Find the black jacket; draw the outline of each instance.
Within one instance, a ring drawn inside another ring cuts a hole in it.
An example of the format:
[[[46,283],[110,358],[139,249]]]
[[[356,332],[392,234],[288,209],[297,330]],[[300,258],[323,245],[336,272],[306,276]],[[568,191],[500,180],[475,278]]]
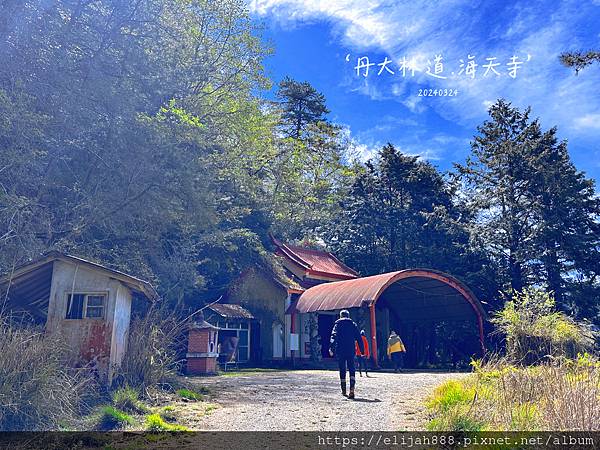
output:
[[[332,332],[330,342],[330,350],[333,351],[338,358],[349,357],[353,357],[355,353],[355,342],[357,342],[362,353],[364,353],[364,348],[360,332],[356,323],[349,318],[340,318],[335,323]]]

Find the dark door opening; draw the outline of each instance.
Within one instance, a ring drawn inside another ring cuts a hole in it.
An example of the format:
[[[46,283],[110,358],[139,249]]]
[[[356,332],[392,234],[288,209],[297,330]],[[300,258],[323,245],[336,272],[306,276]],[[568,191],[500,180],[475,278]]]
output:
[[[318,314],[318,331],[321,348],[322,356],[324,358],[332,358],[329,354],[329,345],[331,334],[334,324],[336,317],[335,315],[325,314]]]
[[[251,361],[256,362],[260,362],[262,359],[262,352],[260,338],[260,323],[257,321],[253,321],[250,326],[251,327],[250,338],[250,357]]]
[[[405,368],[420,369],[446,368],[461,369],[468,369],[471,359],[480,352],[479,340],[476,325],[471,321],[449,321],[445,320],[433,321],[421,321],[407,322],[399,321],[392,315],[390,319],[390,329],[396,331],[402,339],[406,347],[403,363]]]

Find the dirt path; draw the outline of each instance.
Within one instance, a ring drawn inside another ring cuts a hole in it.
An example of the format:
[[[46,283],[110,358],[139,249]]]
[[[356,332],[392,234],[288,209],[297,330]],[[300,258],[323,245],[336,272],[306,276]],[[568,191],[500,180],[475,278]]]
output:
[[[197,430],[247,430],[264,431],[269,430],[286,431],[291,430],[314,431],[324,430],[331,431],[389,430],[394,431],[423,429],[425,419],[424,415],[423,400],[436,386],[448,379],[465,376],[457,373],[373,373],[369,378],[357,377],[356,400],[352,401],[341,396],[338,375],[333,371],[285,371],[228,377],[196,378],[192,382],[209,387],[220,406],[207,415],[195,418],[193,425]]]

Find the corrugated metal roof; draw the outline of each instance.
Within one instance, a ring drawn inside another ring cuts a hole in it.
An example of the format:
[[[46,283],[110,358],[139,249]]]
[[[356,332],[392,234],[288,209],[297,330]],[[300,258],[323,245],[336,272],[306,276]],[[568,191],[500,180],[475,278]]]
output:
[[[16,268],[13,272],[0,279],[0,286],[5,285],[9,286],[13,283],[18,281],[21,277],[25,277],[31,272],[42,266],[58,260],[87,266],[93,269],[100,270],[121,281],[133,290],[141,293],[151,301],[159,300],[159,296],[155,289],[149,282],[115,269],[111,268],[99,263],[76,256],[55,251],[51,251],[39,259]]]
[[[311,249],[306,247],[295,245],[286,244],[273,238],[273,241],[282,255],[294,263],[314,274],[327,276],[328,275],[343,279],[350,279],[358,277],[358,273],[336,258],[332,253],[322,250]]]
[[[239,305],[235,304],[223,304],[216,303],[207,307],[222,317],[229,318],[254,319],[255,317],[246,309]]]
[[[304,292],[300,297],[296,306],[297,311],[304,313],[311,312],[368,306],[377,301],[387,288],[399,281],[416,277],[434,279],[444,283],[460,293],[472,306],[480,316],[486,316],[483,308],[472,292],[463,284],[455,278],[447,274],[438,271],[427,269],[409,269],[400,271],[349,280],[340,281],[323,284],[312,287]]]

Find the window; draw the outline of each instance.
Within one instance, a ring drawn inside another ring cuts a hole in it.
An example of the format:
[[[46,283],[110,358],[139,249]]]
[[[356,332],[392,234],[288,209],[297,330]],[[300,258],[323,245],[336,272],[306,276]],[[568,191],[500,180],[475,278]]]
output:
[[[103,319],[104,317],[105,302],[106,296],[105,294],[86,294],[79,293],[75,294],[69,294],[67,298],[67,308],[66,319],[81,319],[85,318],[96,319]]]

